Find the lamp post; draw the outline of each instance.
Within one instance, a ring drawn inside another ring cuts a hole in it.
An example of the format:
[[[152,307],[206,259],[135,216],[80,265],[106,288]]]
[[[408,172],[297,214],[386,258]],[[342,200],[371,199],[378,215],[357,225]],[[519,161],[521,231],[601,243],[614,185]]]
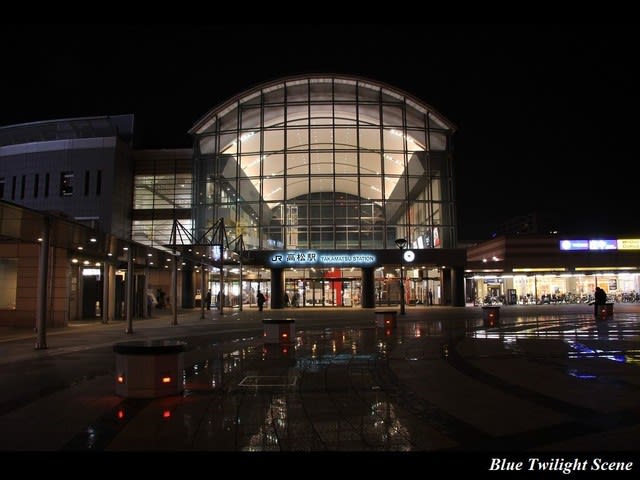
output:
[[[400,310],[400,314],[404,316],[405,312],[404,277],[403,267],[404,261],[404,250],[407,244],[407,240],[403,238],[395,239],[396,244],[401,251],[401,257],[400,286],[401,300],[400,305],[401,309]]]

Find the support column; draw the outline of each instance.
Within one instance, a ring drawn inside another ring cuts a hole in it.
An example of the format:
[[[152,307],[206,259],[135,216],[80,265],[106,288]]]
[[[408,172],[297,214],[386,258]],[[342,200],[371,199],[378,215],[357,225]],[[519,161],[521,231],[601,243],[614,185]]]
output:
[[[147,264],[144,269],[143,277],[142,294],[142,313],[141,318],[150,318],[150,312],[148,308],[148,298],[149,274],[150,270]]]
[[[103,274],[102,276],[103,280],[102,299],[101,310],[102,316],[101,320],[103,324],[107,324],[109,321],[109,313],[110,309],[109,294],[109,286],[110,282],[109,269],[109,265],[107,262],[103,262]]]
[[[125,333],[130,334],[134,333],[132,324],[133,312],[134,276],[134,269],[132,248],[130,245],[127,255],[127,273],[125,283],[126,292],[125,293],[125,306],[127,327],[126,325]]]
[[[375,308],[375,269],[372,267],[361,268],[361,273],[362,277],[361,282],[361,304],[362,308]]]
[[[37,336],[35,349],[47,349],[46,338],[46,323],[47,301],[47,286],[49,259],[50,241],[50,222],[49,218],[44,218],[42,234],[42,239],[40,247],[38,271],[37,304],[36,326]]]
[[[280,268],[271,268],[271,299],[270,301],[271,309],[283,309],[284,289],[284,270]]]
[[[182,266],[182,308],[188,309],[190,308],[194,308],[195,295],[193,281],[193,274],[192,267],[186,261],[187,265]],[[177,262],[179,261],[179,257],[175,257],[174,260],[176,263],[176,270],[177,268]]]
[[[205,317],[205,303],[206,295],[205,290],[206,292],[205,285],[205,266],[203,262],[200,269],[201,271],[201,312],[200,319],[204,319]]]
[[[172,303],[171,301],[172,316],[171,325],[177,325],[178,323],[177,317],[178,309],[177,285],[178,281],[178,263],[179,257],[175,256],[174,255],[172,263],[171,286],[171,291]]]
[[[451,296],[452,306],[459,307],[465,307],[464,282],[464,271],[462,267],[452,267],[451,270]]]
[[[74,316],[74,320],[81,320],[83,317],[84,290],[83,267],[81,262],[76,265],[76,272],[75,272],[77,279],[76,300]]]
[[[239,264],[240,268],[239,279],[239,293],[240,297],[239,302],[239,311],[242,312],[243,310],[243,273],[242,256],[243,252],[240,252],[239,257]]]
[[[441,284],[441,305],[451,305],[451,295],[452,291],[451,280],[451,270],[448,268],[442,268],[440,272]]]

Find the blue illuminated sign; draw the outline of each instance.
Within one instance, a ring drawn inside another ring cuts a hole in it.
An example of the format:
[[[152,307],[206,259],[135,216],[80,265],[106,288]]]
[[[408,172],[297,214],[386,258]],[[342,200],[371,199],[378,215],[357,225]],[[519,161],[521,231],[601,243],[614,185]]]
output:
[[[604,240],[602,239],[597,240],[589,240],[589,250],[613,250],[617,249],[617,240],[609,239]]]
[[[616,250],[618,247],[618,240],[612,239],[583,239],[579,240],[560,240],[560,249],[565,251],[586,250]]]
[[[295,266],[302,267],[306,266],[310,267],[317,266],[336,266],[368,266],[375,265],[377,260],[374,254],[362,252],[358,253],[333,251],[329,252],[322,252],[309,250],[307,251],[275,252],[270,255],[268,262],[272,267],[290,267]]]
[[[560,240],[560,249],[569,251],[576,250],[589,250],[589,240]]]

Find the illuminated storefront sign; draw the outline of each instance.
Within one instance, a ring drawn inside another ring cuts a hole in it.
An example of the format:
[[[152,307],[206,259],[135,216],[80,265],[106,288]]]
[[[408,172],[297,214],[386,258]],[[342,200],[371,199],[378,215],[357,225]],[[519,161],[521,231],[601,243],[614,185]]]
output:
[[[596,240],[589,240],[589,250],[613,250],[617,249],[617,241],[612,239],[598,239]]]
[[[270,266],[275,267],[308,266],[369,266],[375,265],[377,260],[375,255],[370,253],[336,252],[322,252],[312,250],[308,251],[276,252],[270,255],[269,260]]]
[[[484,277],[484,283],[487,284],[503,284],[503,278],[501,277]]]
[[[617,242],[617,249],[620,250],[636,250],[640,249],[640,239],[618,239]]]
[[[640,239],[636,240],[626,240],[604,239],[583,239],[579,240],[560,240],[560,250],[568,251],[593,250],[615,250],[620,248],[620,242],[629,242],[629,245],[636,245],[632,246],[622,247],[627,249],[634,248],[640,248]],[[632,243],[637,242],[639,243]]]
[[[560,243],[560,250],[569,250],[571,251],[576,250],[589,250],[589,240],[561,240]]]

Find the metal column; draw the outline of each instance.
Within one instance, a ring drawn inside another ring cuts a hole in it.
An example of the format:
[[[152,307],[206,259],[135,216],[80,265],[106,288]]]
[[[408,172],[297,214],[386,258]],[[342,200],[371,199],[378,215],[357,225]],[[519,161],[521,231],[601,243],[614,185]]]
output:
[[[132,247],[129,246],[128,253],[126,285],[125,283],[126,288],[125,305],[127,326],[125,330],[125,333],[129,334],[133,333],[132,318],[133,303],[134,271],[133,256]]]
[[[47,301],[47,285],[49,261],[50,239],[50,222],[49,218],[44,218],[44,222],[42,234],[42,239],[40,249],[38,275],[37,306],[36,319],[37,341],[36,339],[35,349],[47,349],[46,338],[46,323]]]
[[[179,257],[175,255],[172,260],[171,290],[171,297],[174,299],[171,303],[172,312],[172,316],[171,325],[178,325],[177,316],[178,309],[177,288],[177,279],[178,277],[177,272]]]

